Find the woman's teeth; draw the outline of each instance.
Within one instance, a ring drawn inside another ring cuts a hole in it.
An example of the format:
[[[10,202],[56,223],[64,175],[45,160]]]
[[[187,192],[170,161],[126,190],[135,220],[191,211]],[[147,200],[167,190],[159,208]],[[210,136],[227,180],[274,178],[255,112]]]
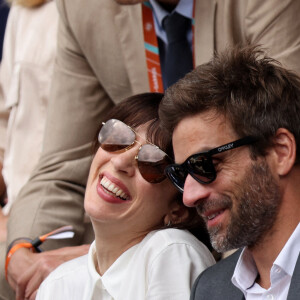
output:
[[[101,185],[107,193],[117,197],[123,200],[128,200],[129,198],[129,197],[123,190],[118,187],[113,183],[110,181],[105,177],[103,177],[100,182]]]

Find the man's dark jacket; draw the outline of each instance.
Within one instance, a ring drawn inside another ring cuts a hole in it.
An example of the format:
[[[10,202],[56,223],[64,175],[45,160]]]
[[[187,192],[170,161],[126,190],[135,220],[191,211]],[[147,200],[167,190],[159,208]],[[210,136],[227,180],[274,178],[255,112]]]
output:
[[[190,300],[241,300],[245,298],[242,292],[236,287],[232,284],[231,279],[233,275],[235,267],[241,252],[241,249],[227,258],[219,262],[213,266],[209,268],[199,275],[193,286],[191,294]],[[300,300],[300,255],[299,255],[292,278],[291,283],[288,294],[287,300]]]

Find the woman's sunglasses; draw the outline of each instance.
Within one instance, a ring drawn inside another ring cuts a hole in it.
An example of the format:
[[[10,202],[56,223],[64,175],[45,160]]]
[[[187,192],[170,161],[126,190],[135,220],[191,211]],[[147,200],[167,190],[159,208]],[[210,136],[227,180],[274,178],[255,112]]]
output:
[[[250,144],[256,141],[255,137],[248,136],[243,138],[207,151],[194,154],[187,158],[184,163],[180,164],[174,164],[167,166],[165,172],[168,177],[178,190],[183,193],[185,181],[189,173],[197,182],[204,184],[208,184],[212,182],[216,179],[216,171],[214,165],[212,156],[223,152],[237,148],[241,146]]]
[[[141,145],[135,158],[137,162],[139,170],[143,178],[147,181],[151,183],[158,183],[162,181],[166,178],[164,171],[167,165],[171,164],[171,160],[169,156],[157,146],[148,142],[147,144]],[[136,140],[137,133],[130,127],[121,121],[115,119],[111,119],[104,123],[100,131],[98,136],[98,140],[102,149],[108,152],[116,152],[125,151],[129,149],[134,146],[137,141]]]

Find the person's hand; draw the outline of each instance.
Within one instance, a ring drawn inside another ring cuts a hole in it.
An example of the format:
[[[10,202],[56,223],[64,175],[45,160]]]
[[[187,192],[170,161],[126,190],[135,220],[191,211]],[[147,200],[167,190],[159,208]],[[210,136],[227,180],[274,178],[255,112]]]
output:
[[[8,268],[8,281],[10,285],[16,292],[16,300],[22,300],[27,299],[34,300],[38,289],[41,283],[48,275],[52,271],[62,263],[85,254],[87,254],[90,245],[83,245],[81,246],[61,248],[56,250],[47,251],[40,253],[32,253],[29,249],[23,248],[16,251],[11,258]]]

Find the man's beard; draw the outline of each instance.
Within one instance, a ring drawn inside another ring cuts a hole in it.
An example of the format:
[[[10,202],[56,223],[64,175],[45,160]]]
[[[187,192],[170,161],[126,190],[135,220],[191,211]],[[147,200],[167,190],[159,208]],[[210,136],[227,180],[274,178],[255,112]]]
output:
[[[258,244],[263,238],[268,231],[270,231],[276,219],[281,202],[280,190],[271,173],[266,161],[252,163],[241,181],[234,183],[232,188],[234,192],[232,197],[224,195],[222,198],[205,201],[197,207],[199,214],[214,207],[221,207],[226,208],[230,211],[229,222],[226,228],[222,228],[222,224],[208,229],[213,248],[218,252],[222,252],[246,246],[252,247]],[[233,212],[233,207],[237,208]],[[235,206],[232,205],[235,200]]]

